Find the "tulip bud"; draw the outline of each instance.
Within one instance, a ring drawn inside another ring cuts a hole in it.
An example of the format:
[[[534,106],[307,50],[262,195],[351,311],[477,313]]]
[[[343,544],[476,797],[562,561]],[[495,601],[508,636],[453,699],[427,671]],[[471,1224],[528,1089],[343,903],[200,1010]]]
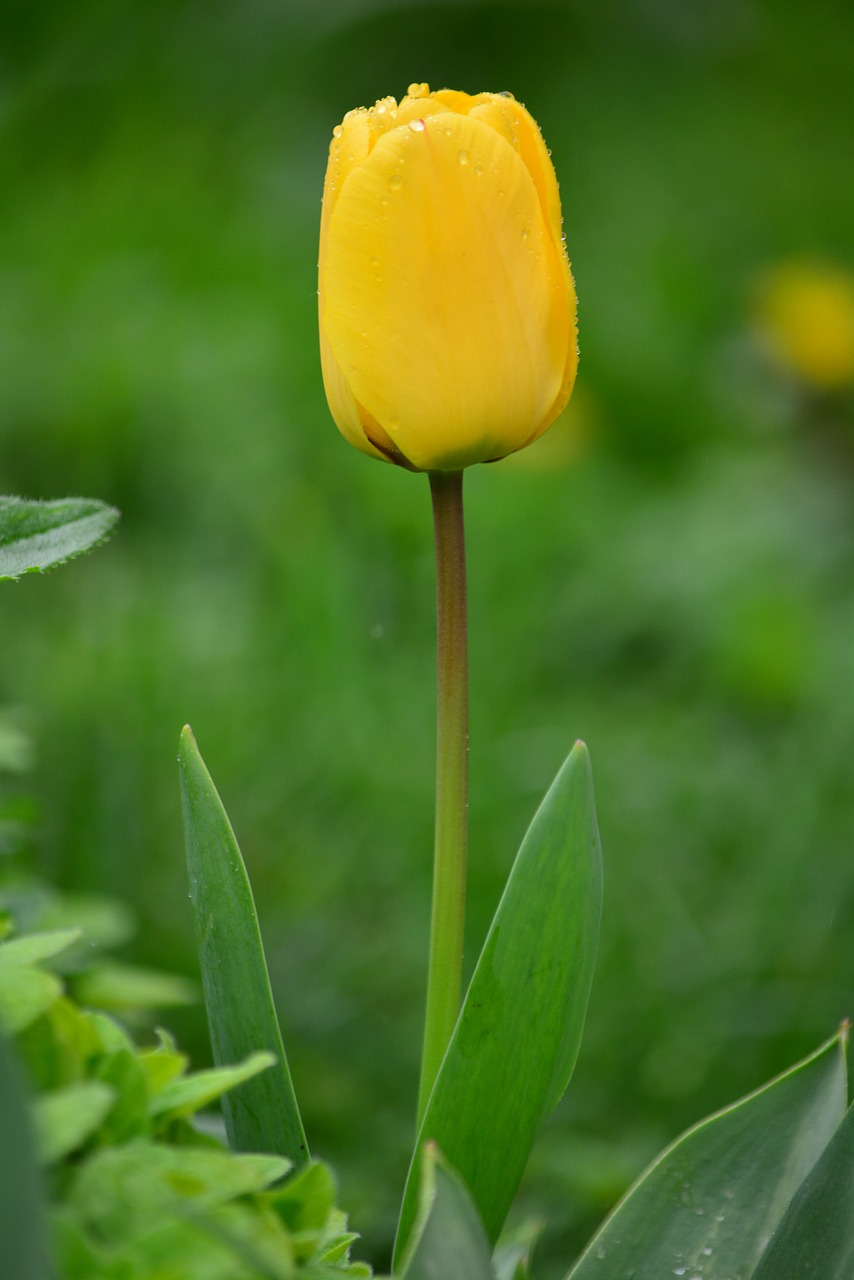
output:
[[[398,106],[393,97],[348,113],[333,134],[324,189],[319,261],[320,346],[325,389],[331,412],[342,434],[360,451],[417,470],[452,470],[506,456],[537,439],[562,411],[572,390],[577,362],[574,287],[563,237],[558,187],[550,157],[534,119],[511,95],[486,93],[475,96],[413,84]]]

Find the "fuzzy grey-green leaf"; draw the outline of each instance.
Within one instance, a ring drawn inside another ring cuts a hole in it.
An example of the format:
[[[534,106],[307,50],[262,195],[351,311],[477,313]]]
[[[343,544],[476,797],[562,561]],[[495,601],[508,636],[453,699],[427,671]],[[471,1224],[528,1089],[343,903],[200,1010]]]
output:
[[[119,518],[119,511],[97,500],[72,498],[52,501],[37,501],[2,495],[0,499],[0,579],[15,579],[25,573],[46,570],[91,549],[108,537]]]

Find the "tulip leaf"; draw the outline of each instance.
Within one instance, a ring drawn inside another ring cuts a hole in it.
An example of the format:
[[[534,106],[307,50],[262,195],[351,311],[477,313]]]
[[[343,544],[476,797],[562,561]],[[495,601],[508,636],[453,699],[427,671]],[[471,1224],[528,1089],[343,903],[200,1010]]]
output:
[[[496,1242],[539,1129],[565,1090],[577,1057],[592,979],[601,910],[601,861],[588,754],[582,742],[576,744],[537,812],[520,849],[476,967],[464,1004],[426,1109],[417,1144],[433,1139],[468,1187],[491,1242]],[[395,1249],[397,1258],[403,1253],[416,1216],[420,1159],[414,1158],[409,1171]]]
[[[119,511],[97,500],[72,498],[55,501],[35,501],[3,495],[0,499],[0,579],[15,579],[28,572],[43,571],[89,550],[107,538],[118,520]]]
[[[496,1280],[491,1262],[489,1242],[472,1200],[462,1181],[446,1163],[434,1143],[426,1143],[422,1154],[418,1209],[401,1274],[403,1280],[483,1280]]]
[[[308,1162],[308,1149],[281,1037],[249,880],[232,828],[188,726],[181,734],[179,758],[190,890],[199,945],[199,956],[214,1059],[218,1068],[245,1061],[254,1051],[267,1050],[275,1056],[276,1064],[223,1096],[222,1107],[230,1146],[233,1150],[278,1153],[299,1167]]]
[[[41,1186],[38,1172],[35,1137],[30,1118],[28,1102],[12,1050],[6,1040],[0,1035],[0,1166],[0,1251],[2,1255],[2,1273],[18,1280],[46,1280],[49,1273]]]
[[[846,1089],[843,1037],[839,1034],[806,1060],[751,1095],[689,1129],[656,1159],[613,1211],[570,1272],[566,1280],[620,1280],[629,1273],[636,1280],[658,1280],[662,1276],[726,1280],[736,1276],[751,1277],[765,1247],[798,1190],[837,1129],[844,1114]],[[764,1280],[782,1280],[783,1272],[766,1271]],[[821,1273],[824,1280],[836,1273]]]
[[[851,1108],[834,1136],[790,1204],[753,1276],[753,1280],[849,1280],[854,1274],[854,1108]]]

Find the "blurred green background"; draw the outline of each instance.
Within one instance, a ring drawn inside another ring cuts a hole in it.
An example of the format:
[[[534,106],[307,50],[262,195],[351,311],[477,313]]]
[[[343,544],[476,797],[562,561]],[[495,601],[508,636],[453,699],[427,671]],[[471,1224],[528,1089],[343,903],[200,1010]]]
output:
[[[755,1086],[822,1041],[854,1007],[854,430],[851,271],[854,266],[854,17],[848,0],[613,0],[606,4],[75,0],[75,4],[7,0],[0,71],[0,490],[33,497],[98,496],[122,508],[121,529],[107,549],[56,575],[2,592],[2,703],[17,708],[36,740],[40,866],[59,885],[126,897],[141,920],[132,958],[194,973],[175,763],[178,729],[191,722],[250,865],[295,1080],[313,1149],[333,1162],[366,1257],[385,1262],[411,1141],[428,932],[433,752],[433,569],[427,481],[359,456],[338,437],[323,400],[316,340],[316,236],[328,138],[344,111],[422,80],[471,90],[511,88],[540,121],[557,168],[580,299],[581,378],[568,416],[524,456],[469,472],[472,717],[471,880],[467,960],[472,964],[525,824],[576,735],[592,749],[607,874],[601,957],[577,1076],[538,1148],[515,1216],[547,1215],[540,1272],[558,1275],[626,1182],[679,1129]],[[209,1056],[202,1010],[167,1017],[201,1063]],[[819,333],[841,356],[830,371],[802,356]],[[784,299],[791,262],[806,298]]]

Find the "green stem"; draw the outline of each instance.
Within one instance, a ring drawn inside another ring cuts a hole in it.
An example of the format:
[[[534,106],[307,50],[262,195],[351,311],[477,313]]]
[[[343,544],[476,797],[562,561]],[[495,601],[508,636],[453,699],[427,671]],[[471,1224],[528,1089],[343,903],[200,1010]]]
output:
[[[425,1027],[418,1109],[419,1127],[459,1013],[461,994],[465,898],[468,786],[468,674],[466,580],[462,479],[461,472],[430,472],[435,536],[437,596],[437,769],[433,897]]]

